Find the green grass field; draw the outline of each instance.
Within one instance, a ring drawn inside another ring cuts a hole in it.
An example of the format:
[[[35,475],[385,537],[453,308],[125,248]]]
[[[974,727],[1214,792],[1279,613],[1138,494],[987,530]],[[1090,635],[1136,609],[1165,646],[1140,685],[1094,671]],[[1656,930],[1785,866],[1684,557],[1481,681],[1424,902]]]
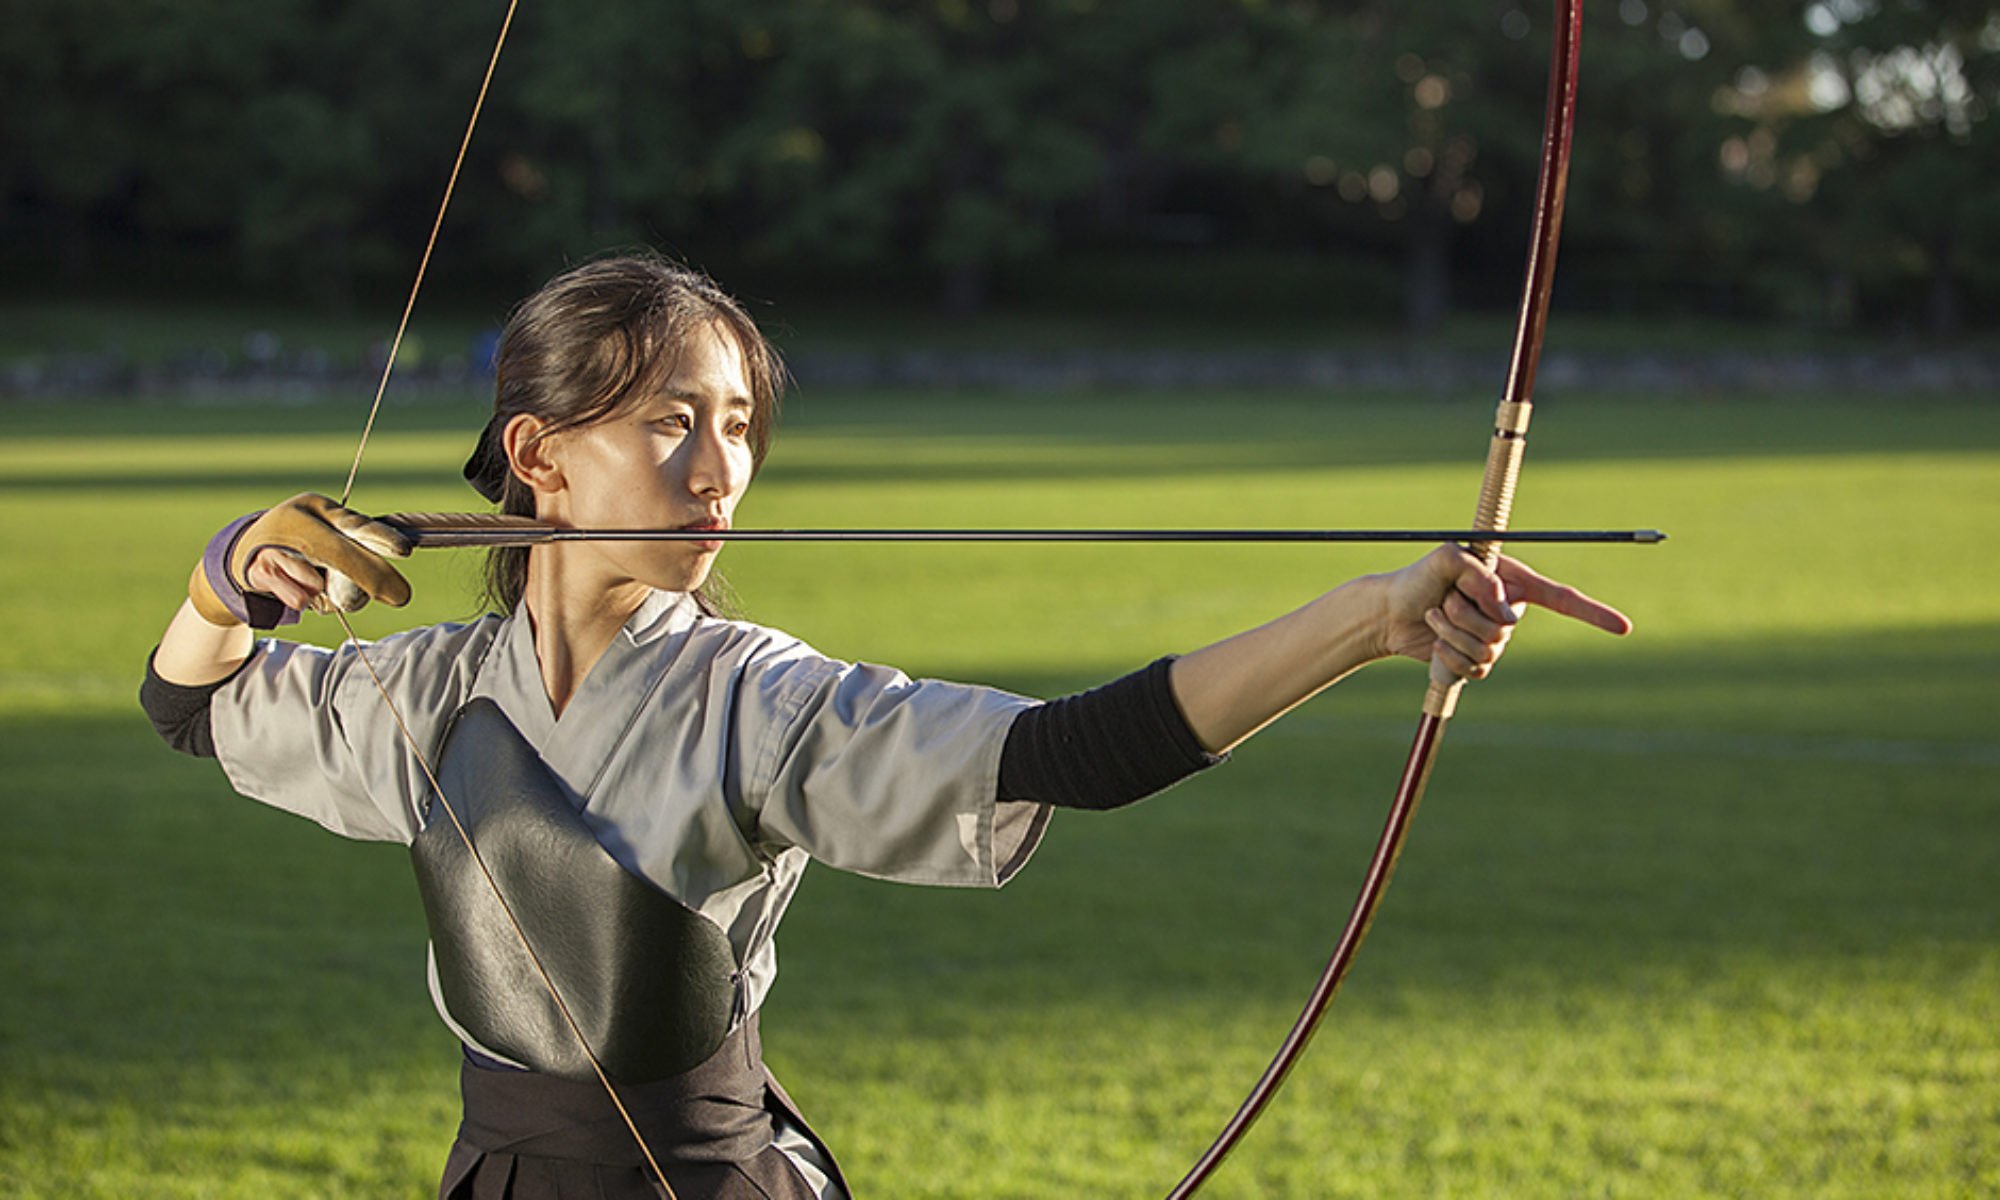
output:
[[[1534,562],[1628,609],[1641,628],[1625,643],[1531,616],[1501,673],[1466,695],[1395,885],[1350,984],[1287,1090],[1211,1188],[1214,1196],[1976,1196],[2000,1193],[2000,581],[1989,539],[2000,518],[2000,404],[1875,398],[1831,401],[1560,396],[1543,404],[1516,524],[1666,527],[1665,547],[1549,549]],[[348,843],[231,795],[217,770],[160,747],[133,700],[140,668],[207,533],[228,517],[306,487],[337,492],[361,414],[327,408],[10,407],[0,457],[0,776],[6,787],[0,857],[0,1194],[27,1197],[427,1196],[456,1122],[455,1045],[431,1013],[422,978],[422,915],[400,850]],[[1062,816],[1031,869],[997,896],[901,888],[815,871],[780,937],[785,971],[765,1020],[769,1056],[868,1197],[1141,1197],[1161,1195],[1204,1146],[1267,1059],[1331,946],[1394,782],[1423,685],[1417,664],[1367,670],[1243,748],[1228,766],[1123,814]],[[1360,397],[871,397],[801,396],[742,523],[1459,525],[1471,510],[1490,401]],[[1393,549],[738,546],[723,561],[749,613],[839,654],[1050,695],[1263,620],[1352,575],[1400,564]],[[449,508],[471,498],[456,477],[481,403],[389,410],[355,498],[367,510]],[[364,635],[469,613],[473,562],[441,552],[412,565],[419,599],[408,613],[364,613]]]

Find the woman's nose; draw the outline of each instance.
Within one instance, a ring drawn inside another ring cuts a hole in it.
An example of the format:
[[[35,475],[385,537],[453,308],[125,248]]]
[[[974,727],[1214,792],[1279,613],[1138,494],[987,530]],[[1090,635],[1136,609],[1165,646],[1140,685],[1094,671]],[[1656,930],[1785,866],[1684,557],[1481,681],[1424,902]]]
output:
[[[710,431],[693,439],[692,456],[689,467],[689,487],[695,494],[712,497],[727,496],[741,489],[744,472],[727,440],[718,433]]]

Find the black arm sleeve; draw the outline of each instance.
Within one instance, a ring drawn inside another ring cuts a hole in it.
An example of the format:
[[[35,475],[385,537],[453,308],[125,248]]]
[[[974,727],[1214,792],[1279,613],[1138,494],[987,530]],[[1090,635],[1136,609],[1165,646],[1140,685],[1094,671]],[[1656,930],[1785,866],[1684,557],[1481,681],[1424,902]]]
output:
[[[1002,750],[997,792],[1000,800],[1029,800],[1067,808],[1105,810],[1136,802],[1226,758],[1204,751],[1173,697],[1169,680],[1171,658],[1162,658],[1145,668],[1089,692],[1050,701],[1022,711],[1012,723]]]
[[[183,686],[166,681],[157,674],[153,665],[153,656],[149,655],[139,697],[140,703],[156,731],[169,746],[182,753],[197,757],[216,758],[209,717],[210,702],[214,694],[231,680],[242,668],[216,683],[198,686]]]

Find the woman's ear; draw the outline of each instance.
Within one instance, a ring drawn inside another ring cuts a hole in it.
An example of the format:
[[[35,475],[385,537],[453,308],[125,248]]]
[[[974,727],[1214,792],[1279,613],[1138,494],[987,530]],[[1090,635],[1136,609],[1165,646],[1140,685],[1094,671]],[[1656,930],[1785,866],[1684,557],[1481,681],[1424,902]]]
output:
[[[538,494],[560,492],[564,485],[563,473],[557,456],[550,453],[557,439],[549,435],[546,421],[530,414],[515,414],[502,429],[501,440],[512,472]]]

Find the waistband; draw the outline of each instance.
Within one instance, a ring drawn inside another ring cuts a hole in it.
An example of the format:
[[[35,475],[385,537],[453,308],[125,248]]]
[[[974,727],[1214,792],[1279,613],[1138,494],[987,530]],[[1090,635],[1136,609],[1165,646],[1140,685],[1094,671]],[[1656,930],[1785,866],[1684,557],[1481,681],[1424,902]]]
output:
[[[773,1123],[765,1102],[769,1077],[763,1062],[756,1015],[730,1034],[709,1060],[682,1074],[642,1084],[616,1085],[618,1095],[656,1157],[689,1162],[743,1162],[772,1145]],[[641,1150],[599,1082],[574,1082],[538,1072],[483,1067],[467,1059],[460,1070],[464,1112],[458,1139],[485,1152],[643,1167]]]

